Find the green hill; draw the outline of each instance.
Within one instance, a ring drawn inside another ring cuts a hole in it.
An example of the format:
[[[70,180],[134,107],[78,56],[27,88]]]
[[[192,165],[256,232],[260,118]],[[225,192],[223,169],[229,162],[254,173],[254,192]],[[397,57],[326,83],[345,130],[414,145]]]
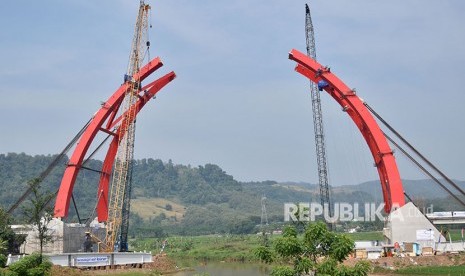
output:
[[[274,181],[252,182],[239,182],[216,165],[212,164],[197,167],[175,164],[170,160],[166,162],[151,158],[134,161],[133,172],[133,193],[131,223],[131,231],[132,235],[158,236],[164,233],[176,234],[251,233],[258,230],[261,218],[261,198],[266,195],[266,204],[269,223],[283,224],[283,208],[285,203],[308,202],[319,202],[317,185],[302,183],[278,183]],[[6,209],[18,199],[27,187],[27,181],[39,175],[55,157],[50,155],[31,156],[26,154],[9,153],[0,155],[0,206]],[[81,219],[95,216],[94,212],[99,174],[88,170],[81,170],[74,188],[74,195]],[[332,202],[382,202],[379,182],[374,181],[357,185],[333,187]],[[435,210],[461,210],[443,193],[439,193],[429,181],[406,181],[403,182],[407,191],[427,203],[435,203]],[[67,160],[63,160],[44,181],[41,188],[49,192],[57,192]],[[98,160],[90,160],[85,166],[97,170],[101,168],[102,162]],[[77,217],[71,205],[68,222],[77,222]],[[21,220],[20,212],[16,212],[15,219]],[[459,184],[465,186],[464,182]]]
[[[133,173],[133,205],[131,219],[132,232],[149,235],[163,231],[171,233],[188,234],[233,233],[249,233],[257,230],[256,225],[260,224],[261,214],[261,199],[267,189],[254,189],[258,186],[276,185],[276,182],[256,183],[249,186],[245,183],[240,183],[216,165],[211,164],[195,167],[180,165],[153,159],[134,160]],[[9,153],[0,155],[0,205],[5,209],[9,208],[22,194],[27,188],[27,181],[38,176],[48,165],[55,156],[47,155],[32,156],[24,154]],[[96,216],[94,212],[99,174],[88,170],[81,170],[76,182],[73,193],[81,219]],[[41,190],[54,193],[58,190],[65,165],[68,160],[63,160],[58,167],[54,169],[41,185]],[[277,222],[282,221],[283,205],[279,198],[272,197],[267,202],[268,215],[270,222]],[[103,163],[98,160],[90,160],[85,166],[98,171]],[[70,205],[68,222],[77,222],[74,206]],[[273,194],[279,194],[276,190],[285,190],[285,188],[273,187]],[[21,220],[20,212],[16,211],[15,216],[17,222]],[[289,199],[293,197],[288,195]]]

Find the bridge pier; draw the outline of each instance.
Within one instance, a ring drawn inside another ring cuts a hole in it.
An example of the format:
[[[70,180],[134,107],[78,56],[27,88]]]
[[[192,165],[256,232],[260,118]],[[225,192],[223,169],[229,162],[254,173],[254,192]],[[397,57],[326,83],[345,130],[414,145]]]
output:
[[[407,242],[414,242],[419,244],[424,247],[434,247],[435,242],[439,241],[440,236],[442,241],[445,241],[444,237],[428,219],[413,203],[409,202],[403,206],[398,208],[390,213],[386,222],[386,226],[383,230],[386,245],[387,244],[391,244]]]

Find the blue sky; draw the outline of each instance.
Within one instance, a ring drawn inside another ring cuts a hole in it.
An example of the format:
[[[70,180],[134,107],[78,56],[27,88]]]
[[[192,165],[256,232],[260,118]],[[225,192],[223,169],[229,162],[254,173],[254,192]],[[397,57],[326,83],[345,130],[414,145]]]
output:
[[[293,48],[305,51],[304,22],[304,1],[154,1],[147,1],[152,7],[150,38],[152,44],[151,57],[160,56],[165,65],[158,74],[174,70],[179,76],[143,109],[137,121],[136,158],[157,158],[195,166],[214,162],[238,180],[317,181],[311,105],[307,81],[293,70],[295,64],[287,59],[287,53]],[[451,177],[464,180],[463,157],[465,153],[464,141],[465,95],[461,83],[464,75],[465,1],[310,1],[315,28],[318,60],[326,65],[381,114],[409,140]],[[134,24],[139,0],[76,1],[45,0],[41,1],[10,1],[3,3],[0,15],[2,40],[0,44],[1,118],[0,153],[23,152],[30,154],[58,153],[121,83],[127,65]],[[366,146],[350,120],[327,95],[322,95],[329,159],[331,183],[338,185],[378,179]],[[399,155],[398,160],[402,177],[412,179],[424,177]]]

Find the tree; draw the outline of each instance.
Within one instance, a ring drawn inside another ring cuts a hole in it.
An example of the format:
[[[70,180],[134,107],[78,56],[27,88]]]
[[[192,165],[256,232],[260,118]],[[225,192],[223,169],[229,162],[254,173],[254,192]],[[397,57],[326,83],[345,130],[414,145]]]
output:
[[[8,215],[4,210],[0,208],[0,254],[6,254],[8,250],[8,249],[9,240],[13,240],[14,234],[9,225],[10,221],[10,217]]]
[[[0,207],[0,254],[5,254],[9,253],[14,254],[19,254],[19,245],[23,243],[25,239],[25,235],[18,235],[14,233],[10,226],[11,222],[11,217]]]
[[[49,232],[48,225],[52,218],[53,210],[48,204],[55,194],[49,193],[44,193],[39,190],[40,186],[37,184],[41,181],[36,178],[28,182],[28,184],[31,188],[32,195],[29,199],[29,204],[23,208],[23,214],[33,226],[33,229],[37,231],[37,237],[39,241],[39,246],[40,250],[39,253],[40,259],[39,257],[40,264],[43,259],[43,249],[44,245],[51,241],[52,237]]]
[[[3,240],[0,237],[0,254],[4,255],[6,253],[8,246],[8,242]]]
[[[354,241],[344,234],[338,234],[328,231],[325,224],[321,222],[305,225],[304,235],[298,236],[296,226],[289,226],[284,229],[282,237],[277,238],[274,242],[273,247],[273,251],[269,248],[263,246],[256,249],[256,255],[264,262],[270,263],[278,259],[293,265],[292,267],[286,266],[278,266],[274,268],[271,275],[276,276],[299,275],[307,274],[312,271],[316,275],[333,275],[337,276],[356,275],[362,276],[367,275],[370,269],[369,263],[361,261],[352,269],[341,264],[354,249]]]

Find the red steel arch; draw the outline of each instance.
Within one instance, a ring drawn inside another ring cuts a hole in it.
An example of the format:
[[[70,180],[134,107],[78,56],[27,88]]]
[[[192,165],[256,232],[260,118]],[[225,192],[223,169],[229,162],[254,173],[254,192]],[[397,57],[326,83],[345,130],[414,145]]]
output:
[[[396,207],[400,207],[405,205],[405,200],[403,188],[399,173],[393,153],[383,133],[375,120],[360,98],[356,96],[355,91],[349,88],[336,76],[330,72],[329,68],[323,66],[303,53],[293,49],[289,54],[289,59],[296,61],[297,63],[295,70],[317,84],[320,83],[319,88],[323,89],[339,103],[343,109],[352,119],[360,131],[368,145],[374,159],[380,179],[385,206],[384,208],[386,213],[390,213]]]
[[[108,215],[108,196],[111,173],[118,147],[119,141],[124,135],[125,131],[118,127],[106,155],[102,168],[100,178],[98,191],[97,212],[99,222],[107,221]],[[167,84],[176,77],[175,72],[171,72],[142,88],[144,92],[133,106],[136,111],[136,116],[147,102],[155,96],[158,91],[159,91]],[[111,129],[121,121],[121,118],[130,118],[124,114],[123,114],[110,125],[109,129]],[[129,125],[124,121],[119,125]],[[129,108],[129,110],[134,110],[133,108]]]
[[[113,135],[114,138],[108,150],[101,172],[98,194],[99,195],[98,210],[99,214],[107,210],[107,205],[102,203],[107,198],[109,182],[104,180],[109,179],[116,153],[118,141],[121,131],[119,122],[124,118],[124,114],[115,119],[126,92],[130,87],[130,82],[126,81],[113,94],[94,115],[91,121],[81,136],[66,168],[62,179],[55,203],[54,216],[62,218],[68,216],[69,204],[76,179],[83,162],[85,156],[97,133],[100,131]],[[139,98],[135,104],[137,113],[158,91],[175,78],[175,73],[171,72],[142,88],[143,94],[138,96]],[[141,82],[158,69],[164,65],[158,56],[141,68],[132,78],[134,80],[140,80]]]

